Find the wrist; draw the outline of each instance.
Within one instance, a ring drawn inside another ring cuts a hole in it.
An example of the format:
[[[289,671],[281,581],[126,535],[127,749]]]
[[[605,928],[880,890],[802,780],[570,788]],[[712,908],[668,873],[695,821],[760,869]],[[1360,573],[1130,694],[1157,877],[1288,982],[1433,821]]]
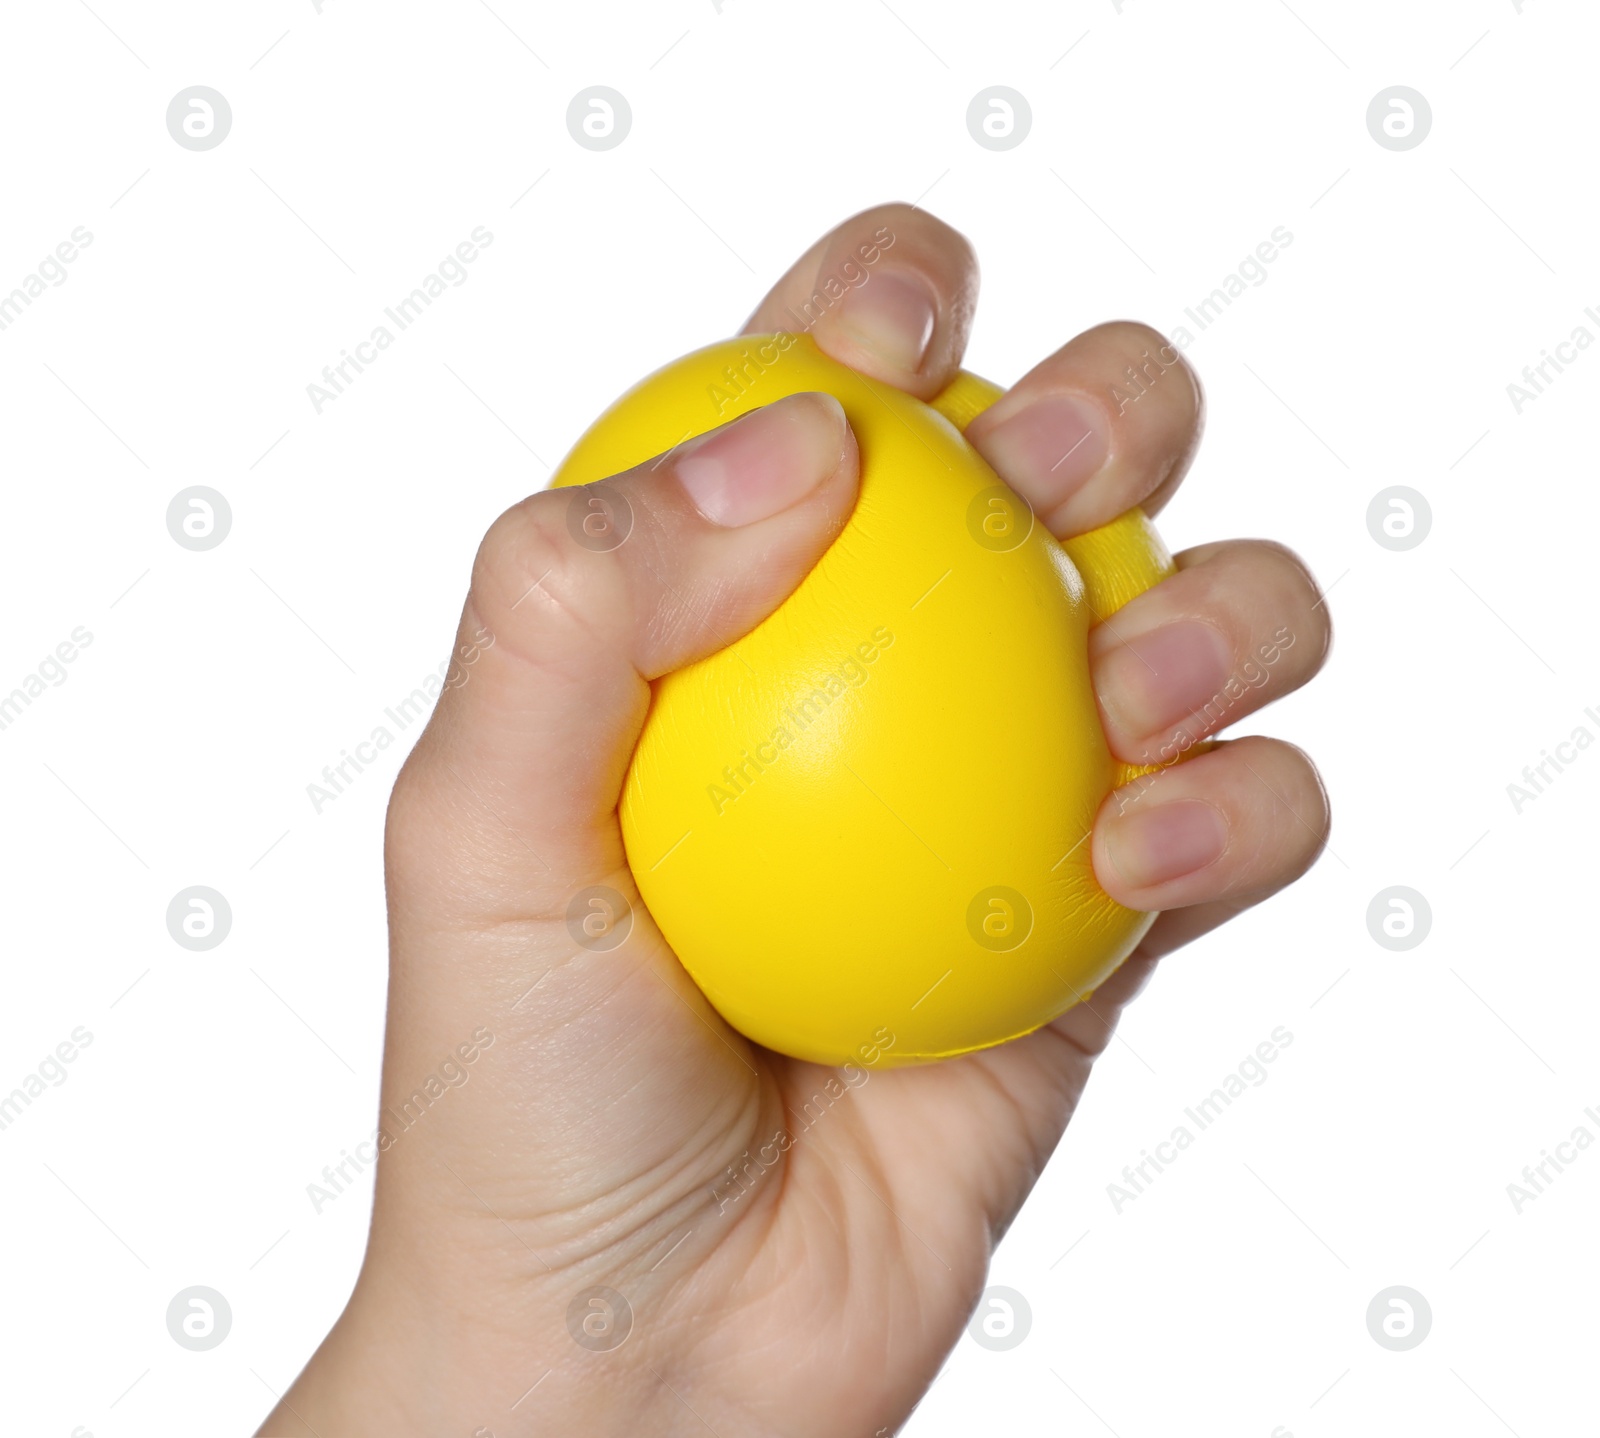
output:
[[[488,1276],[464,1284],[453,1274],[447,1288],[421,1263],[374,1260],[371,1255],[343,1314],[257,1438],[523,1438],[552,1431],[704,1438],[706,1418],[726,1432],[695,1384],[680,1354],[659,1333],[646,1338],[628,1301],[608,1286],[567,1272],[530,1281],[524,1274]]]

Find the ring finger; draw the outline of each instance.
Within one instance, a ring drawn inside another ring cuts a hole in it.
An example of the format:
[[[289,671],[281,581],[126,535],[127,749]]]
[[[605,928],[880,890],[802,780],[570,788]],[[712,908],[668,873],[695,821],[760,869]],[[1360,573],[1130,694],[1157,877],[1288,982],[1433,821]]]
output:
[[[1198,743],[1306,683],[1324,664],[1332,633],[1326,604],[1306,566],[1288,549],[1267,541],[1244,540],[1200,546],[1176,555],[1177,573],[1136,598],[1091,631],[1089,645],[1091,669],[1105,733],[1113,753],[1127,763],[1168,764]]]

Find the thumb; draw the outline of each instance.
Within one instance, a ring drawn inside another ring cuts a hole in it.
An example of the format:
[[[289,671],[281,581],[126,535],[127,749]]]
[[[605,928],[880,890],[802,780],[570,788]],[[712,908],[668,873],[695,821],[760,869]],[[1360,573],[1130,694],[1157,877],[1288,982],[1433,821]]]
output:
[[[650,680],[733,643],[774,609],[805,576],[849,517],[858,490],[857,446],[837,400],[800,393],[748,414],[657,459],[591,486],[538,493],[500,516],[480,545],[446,689],[393,789],[386,834],[391,956],[375,1201],[367,1261],[345,1321],[326,1351],[377,1362],[390,1431],[438,1431],[450,1386],[473,1364],[521,1364],[529,1351],[568,1352],[563,1326],[580,1270],[606,1273],[653,1246],[682,1213],[705,1206],[711,1180],[752,1141],[760,1102],[756,1072],[640,911],[611,944],[572,939],[565,913],[575,891],[609,882],[630,890],[616,808],[629,758],[649,708]],[[401,1406],[385,1346],[410,1330],[426,1335],[421,1383],[433,1420]],[[335,1377],[307,1372],[293,1402],[342,1404]]]
[[[392,902],[429,909],[430,920],[474,926],[541,913],[571,893],[571,879],[618,867],[616,807],[630,756],[648,710],[651,680],[728,646],[773,611],[809,571],[849,517],[857,492],[858,454],[841,405],[828,394],[806,393],[780,399],[608,480],[534,494],[499,517],[480,544],[445,691],[396,788],[389,838]],[[429,816],[421,826],[397,822],[414,800]]]

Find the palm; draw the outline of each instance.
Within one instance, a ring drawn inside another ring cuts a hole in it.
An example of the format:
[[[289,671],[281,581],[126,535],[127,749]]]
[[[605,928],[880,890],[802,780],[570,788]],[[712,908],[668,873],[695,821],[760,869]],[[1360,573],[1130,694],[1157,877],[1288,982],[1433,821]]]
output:
[[[693,1187],[701,1199],[615,1280],[648,1337],[635,1354],[641,1362],[681,1361],[717,1375],[714,1393],[701,1388],[697,1402],[740,1415],[758,1431],[833,1435],[873,1414],[873,1427],[903,1420],[956,1341],[980,1291],[991,1250],[1057,1141],[1083,1087],[1118,993],[1020,1042],[938,1065],[873,1071],[831,1069],[756,1049],[726,1027],[697,992],[674,980],[682,971],[652,925],[643,924],[641,965],[615,995],[614,1021],[677,1054],[678,1072],[635,1091],[642,1106],[626,1130],[653,1135],[651,1144],[608,1155],[616,1191],[636,1192],[671,1150],[706,1152],[695,1172],[676,1171],[656,1202],[662,1212],[676,1212]],[[1126,994],[1149,962],[1136,958],[1110,987]]]

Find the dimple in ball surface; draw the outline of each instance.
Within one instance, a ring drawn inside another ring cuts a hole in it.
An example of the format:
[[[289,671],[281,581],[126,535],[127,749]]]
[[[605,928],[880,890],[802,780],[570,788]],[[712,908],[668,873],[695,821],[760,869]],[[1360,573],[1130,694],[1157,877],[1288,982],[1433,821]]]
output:
[[[766,1047],[818,1063],[932,1061],[1004,1042],[1046,1024],[1100,985],[1141,939],[1154,917],[1116,905],[1094,880],[1088,834],[1105,795],[1138,772],[1109,755],[1089,680],[1089,626],[1173,571],[1169,555],[1140,511],[1063,546],[1045,530],[959,433],[1001,391],[964,374],[929,406],[827,358],[807,335],[728,340],[674,362],[635,386],[597,420],[556,472],[554,485],[591,484],[785,395],[817,389],[839,399],[860,444],[861,492],[849,524],[794,593],[752,632],[725,650],[660,680],[623,791],[621,818],[628,859],[643,899],[689,973],[731,1026]]]

